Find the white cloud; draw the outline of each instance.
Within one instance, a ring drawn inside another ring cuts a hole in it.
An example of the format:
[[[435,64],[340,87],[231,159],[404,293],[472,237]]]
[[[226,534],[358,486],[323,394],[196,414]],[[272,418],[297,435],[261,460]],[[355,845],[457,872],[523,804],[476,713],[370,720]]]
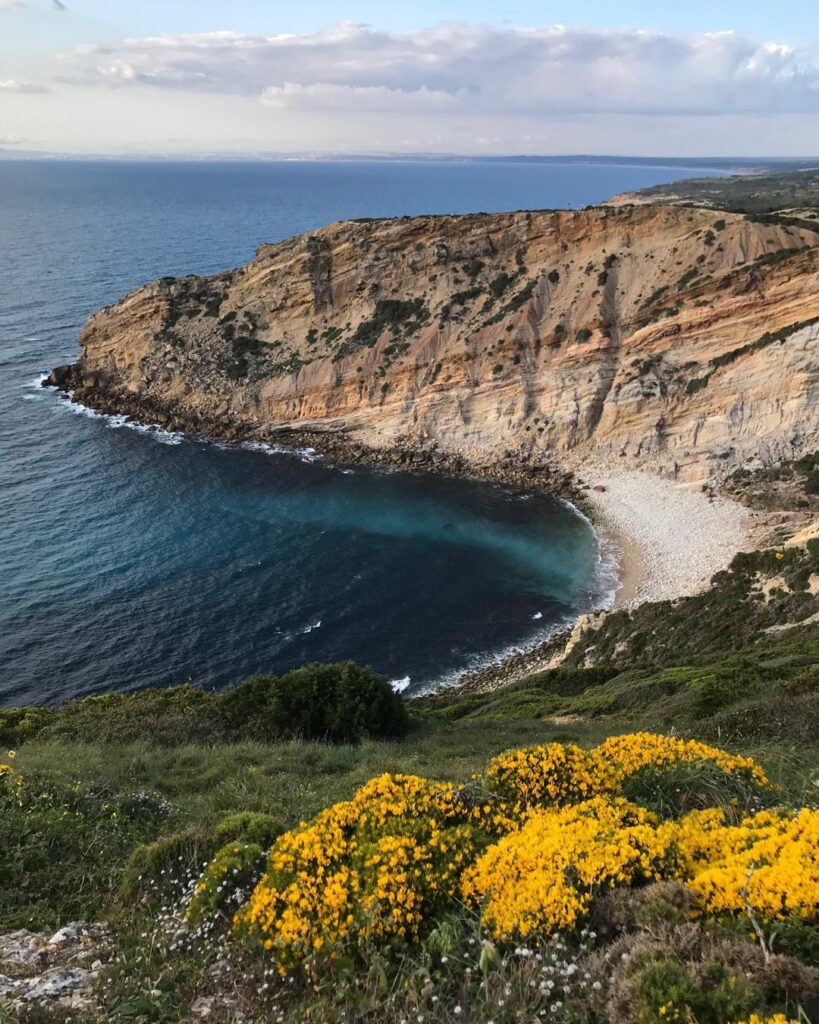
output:
[[[24,0],[0,0],[0,12],[9,10],[22,9],[25,5]]]
[[[459,98],[458,94],[423,87],[415,90],[405,90],[380,86],[359,86],[332,84],[324,82],[305,85],[286,81],[282,86],[269,86],[261,93],[262,104],[281,110],[317,110],[392,111],[397,112],[446,110],[454,108]]]
[[[5,92],[25,94],[42,94],[48,91],[45,87],[36,83],[14,79],[9,79],[5,80],[0,80],[0,92]]]
[[[0,147],[11,147],[29,143],[31,140],[27,138],[14,135],[0,135]]]
[[[552,27],[525,30],[456,24],[405,32],[378,31],[362,25],[347,23],[314,34],[265,36],[226,32],[125,39],[113,46],[84,46],[62,57],[59,76],[67,81],[124,88],[147,86],[175,90],[259,97],[269,108],[293,110],[460,112],[473,115],[569,115],[601,113],[683,115],[810,113],[819,111],[819,68],[812,59],[789,46],[771,41],[756,43],[731,32],[676,36],[660,32],[599,30]]]

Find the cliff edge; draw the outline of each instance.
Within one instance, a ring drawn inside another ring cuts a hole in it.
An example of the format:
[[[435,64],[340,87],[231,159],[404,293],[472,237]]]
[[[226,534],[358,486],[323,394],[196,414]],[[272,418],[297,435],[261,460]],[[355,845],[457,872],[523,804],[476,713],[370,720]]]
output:
[[[718,480],[739,465],[779,461],[819,447],[819,233],[804,225],[694,207],[649,205],[345,222],[259,249],[255,259],[242,268],[210,277],[166,278],[144,286],[92,316],[79,336],[83,354],[75,366],[56,370],[51,382],[72,389],[80,402],[222,436],[271,437],[284,428],[343,433],[372,448],[388,448],[401,441],[436,443],[439,450],[490,463],[511,448],[570,468],[594,460],[645,468],[686,481]]]

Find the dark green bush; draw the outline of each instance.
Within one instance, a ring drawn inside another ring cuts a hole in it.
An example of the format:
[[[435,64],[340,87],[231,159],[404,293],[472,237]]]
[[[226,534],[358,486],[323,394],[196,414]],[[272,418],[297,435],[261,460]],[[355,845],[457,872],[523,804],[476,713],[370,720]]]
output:
[[[232,841],[238,841],[255,844],[267,849],[286,829],[276,818],[271,815],[257,812],[240,812],[228,816],[219,823],[214,832],[214,838],[216,845],[220,847]]]
[[[192,827],[138,846],[133,851],[127,861],[122,877],[120,893],[124,899],[143,898],[161,898],[166,891],[188,878],[196,876],[219,845],[214,838],[199,828]]]
[[[762,996],[757,987],[745,977],[730,974],[721,964],[705,964],[696,977],[686,965],[670,957],[647,962],[635,979],[637,1019],[641,1024],[662,1024],[669,1021],[684,1022],[695,1021],[699,1024],[721,1024],[741,1020],[760,1007]]]
[[[351,662],[329,665],[315,664],[291,671],[283,676],[257,676],[227,692],[221,699],[223,707],[236,726],[261,739],[293,737],[339,743],[356,743],[366,738],[393,739],[402,737],[406,733],[408,722],[405,705],[386,679]]]
[[[116,744],[142,742],[165,746],[230,742],[246,739],[274,740],[290,737],[324,740],[331,742],[357,742],[366,737],[392,739],[404,736],[408,725],[404,702],[383,678],[348,661],[334,665],[310,665],[281,676],[256,676],[220,697],[188,685],[87,698],[69,703],[61,708],[15,708],[0,710],[0,744],[11,749],[34,737],[72,742]]]
[[[9,748],[15,748],[26,740],[34,737],[51,721],[57,713],[56,709],[36,707],[0,708],[0,745]]]
[[[753,692],[755,679],[751,680],[748,677],[751,673],[717,671],[703,676],[691,682],[690,687],[692,697],[691,710],[692,717],[697,720],[707,718],[729,707]]]

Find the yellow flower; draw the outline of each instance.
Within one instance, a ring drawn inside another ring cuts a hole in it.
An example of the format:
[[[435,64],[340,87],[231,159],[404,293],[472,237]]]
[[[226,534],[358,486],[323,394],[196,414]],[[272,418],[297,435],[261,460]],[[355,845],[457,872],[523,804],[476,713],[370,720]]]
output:
[[[659,877],[670,852],[673,836],[658,826],[657,819],[648,812],[620,798],[613,800],[599,797],[573,807],[534,811],[526,823],[491,847],[463,877],[462,890],[465,900],[482,906],[482,923],[499,939],[573,928],[587,911],[595,894],[603,889]]]
[[[675,737],[643,733],[637,733],[612,737],[596,748],[598,755],[617,766],[622,777],[629,777],[646,766],[669,767],[676,763],[693,763],[701,761],[711,761],[728,774],[744,775],[759,785],[766,785],[768,780],[763,770],[753,759],[734,755],[695,740],[682,740]]]
[[[322,961],[377,945],[383,949],[417,941],[434,922],[464,900],[480,910],[483,924],[496,940],[572,928],[585,916],[600,891],[663,879],[679,879],[697,894],[702,913],[742,915],[751,908],[763,921],[793,916],[810,919],[819,904],[819,810],[768,810],[733,821],[718,807],[691,813],[676,821],[664,821],[622,797],[622,783],[645,768],[664,770],[682,763],[708,762],[759,787],[769,784],[762,768],[754,761],[696,741],[645,733],[613,737],[591,751],[558,743],[502,753],[489,763],[483,785],[465,789],[411,775],[382,775],[369,781],[348,801],[335,804],[279,838],[267,854],[265,874],[234,918],[234,934],[268,951],[281,974],[299,968],[314,970]],[[752,1017],[746,1024],[789,1024],[776,1016],[765,1021]]]

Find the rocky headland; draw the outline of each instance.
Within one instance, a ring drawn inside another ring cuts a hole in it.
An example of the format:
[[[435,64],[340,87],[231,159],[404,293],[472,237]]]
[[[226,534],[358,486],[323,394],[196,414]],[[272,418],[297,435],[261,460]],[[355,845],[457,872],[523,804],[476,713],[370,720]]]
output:
[[[578,211],[544,211],[343,222],[260,249],[247,266],[209,277],[161,278],[91,316],[80,336],[82,355],[74,365],[56,368],[48,381],[94,409],[230,442],[260,442],[285,448],[313,448],[338,461],[463,474],[564,495],[595,512],[620,545],[623,580],[619,604],[673,597],[697,590],[741,548],[753,547],[753,524],[743,510],[713,495],[736,470],[779,464],[819,448],[819,232],[803,219],[754,216],[690,205],[622,202]],[[515,677],[552,653],[550,648],[523,658]]]
[[[248,266],[208,278],[161,279],[91,316],[80,337],[82,356],[72,367],[55,370],[51,382],[73,390],[77,399],[93,406],[230,439],[322,441],[324,446],[389,450],[410,445],[419,463],[454,457],[473,465],[528,455],[528,462],[574,469],[590,457],[611,459],[624,468],[646,468],[683,481],[708,482],[751,462],[789,458],[817,445],[819,422],[815,410],[819,341],[819,232],[787,223],[769,223],[697,207],[647,206],[347,222],[261,248]]]

